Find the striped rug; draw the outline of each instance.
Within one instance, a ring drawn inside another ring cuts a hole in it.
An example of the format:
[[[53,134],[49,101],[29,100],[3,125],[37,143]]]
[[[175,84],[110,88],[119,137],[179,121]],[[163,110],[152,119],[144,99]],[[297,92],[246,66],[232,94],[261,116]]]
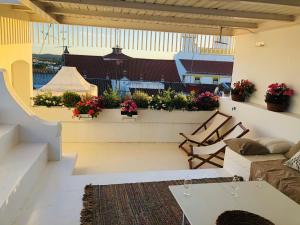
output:
[[[81,225],[177,225],[181,223],[182,213],[176,201],[172,195],[168,187],[171,185],[179,185],[183,184],[183,180],[175,180],[171,181],[136,183],[109,185],[87,185],[85,188],[85,192],[83,198],[83,208],[81,212]],[[219,178],[209,178],[193,180],[193,183],[214,183],[229,182],[233,179],[229,177],[225,178],[221,177]]]

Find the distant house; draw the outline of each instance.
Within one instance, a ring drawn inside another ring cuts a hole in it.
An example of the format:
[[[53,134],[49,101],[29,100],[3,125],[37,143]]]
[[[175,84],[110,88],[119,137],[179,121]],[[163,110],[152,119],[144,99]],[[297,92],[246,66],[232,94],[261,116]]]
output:
[[[196,60],[191,60],[181,59],[180,61],[184,68],[186,72],[185,73],[182,77],[184,83],[191,83],[212,84],[227,83],[231,83],[231,79],[233,68],[233,62],[223,61],[218,61]]]

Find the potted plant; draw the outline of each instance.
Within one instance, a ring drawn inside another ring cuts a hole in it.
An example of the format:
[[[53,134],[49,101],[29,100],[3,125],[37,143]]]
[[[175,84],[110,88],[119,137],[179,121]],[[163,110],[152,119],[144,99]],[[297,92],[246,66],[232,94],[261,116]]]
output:
[[[180,92],[181,93],[176,93],[173,100],[173,105],[175,109],[180,110],[185,110],[185,109],[187,106],[187,97],[184,93]]]
[[[199,95],[194,99],[195,103],[195,107],[196,106],[198,110],[202,110],[207,111],[213,110],[219,107],[219,96],[215,95],[212,93],[208,91],[206,92],[204,92]]]
[[[67,91],[63,93],[62,97],[63,105],[68,108],[73,108],[81,99],[80,95],[75,92]]]
[[[136,104],[138,108],[147,109],[149,105],[149,103],[151,99],[151,97],[146,93],[142,91],[135,91],[132,96],[132,99]]]
[[[32,98],[34,103],[34,106],[41,106],[52,107],[56,106],[61,107],[62,105],[62,100],[61,96],[53,96],[51,92],[45,92],[47,93],[39,94]]]
[[[119,108],[120,107],[121,99],[118,92],[113,90],[109,88],[103,92],[103,104],[104,108],[109,109]]]
[[[129,99],[127,100],[125,100],[121,105],[121,115],[126,117],[133,118],[137,118],[138,113],[137,110],[137,105],[133,100]]]
[[[277,83],[273,83],[268,86],[268,87],[265,98],[265,102],[267,103],[267,109],[271,111],[279,112],[283,112],[287,110],[289,106],[291,96],[295,95],[294,94],[294,90],[288,87],[286,84],[282,83],[281,84]]]
[[[246,98],[250,97],[252,93],[256,90],[254,84],[248,80],[243,80],[243,79],[240,81],[238,81],[233,84],[233,88],[231,90],[231,96],[233,101],[244,102]]]
[[[83,118],[96,118],[99,114],[102,108],[102,98],[94,96],[93,97],[82,100],[76,104],[74,109],[73,112],[73,117],[76,117],[80,119]]]

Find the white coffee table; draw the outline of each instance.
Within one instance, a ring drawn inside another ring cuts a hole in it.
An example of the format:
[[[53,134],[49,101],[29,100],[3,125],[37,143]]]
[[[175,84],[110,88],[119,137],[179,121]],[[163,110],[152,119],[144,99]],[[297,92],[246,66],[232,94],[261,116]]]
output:
[[[271,221],[276,225],[300,225],[300,205],[290,199],[272,186],[265,182],[251,181],[253,182],[239,182],[238,187],[237,196],[233,195],[232,183],[221,183],[195,184],[191,185],[190,196],[184,195],[184,189],[183,185],[170,186],[169,188],[183,212],[183,213],[191,225],[215,225],[217,217],[226,210],[243,210],[257,214]],[[180,220],[177,224],[181,224]]]

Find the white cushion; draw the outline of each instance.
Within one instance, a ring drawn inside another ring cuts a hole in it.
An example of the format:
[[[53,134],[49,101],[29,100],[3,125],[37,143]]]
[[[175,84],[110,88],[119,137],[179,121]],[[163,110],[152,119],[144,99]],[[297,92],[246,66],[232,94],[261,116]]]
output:
[[[294,155],[294,156],[284,163],[284,165],[285,165],[296,170],[300,171],[300,152],[299,152]]]
[[[288,141],[284,139],[274,138],[266,137],[268,138],[262,138],[256,139],[256,141],[263,145],[268,149],[271,154],[281,154],[286,153],[290,149],[293,144],[293,143]]]

